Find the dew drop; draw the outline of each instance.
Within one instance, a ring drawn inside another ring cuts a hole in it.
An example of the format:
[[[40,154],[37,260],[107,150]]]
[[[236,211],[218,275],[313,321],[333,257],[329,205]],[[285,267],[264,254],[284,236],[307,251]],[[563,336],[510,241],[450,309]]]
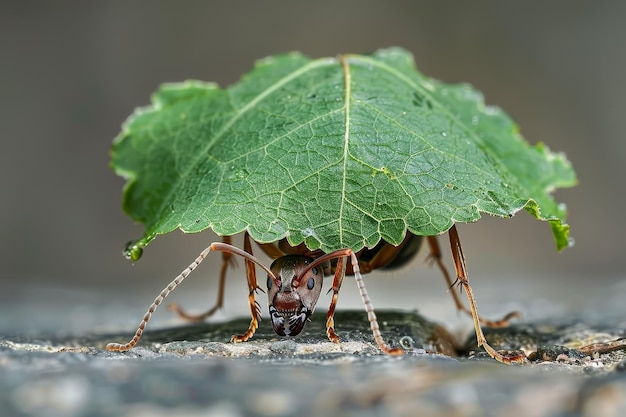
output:
[[[499,112],[499,108],[494,106],[486,106],[484,110],[484,113],[490,116],[495,115],[497,115]]]
[[[413,338],[409,336],[405,335],[406,336],[401,337],[399,341],[399,344],[406,350],[411,349],[415,347],[415,342]]]
[[[269,227],[269,231],[270,231],[276,235],[288,235],[288,232],[286,228],[284,223],[278,219],[274,219],[270,222]]]
[[[246,178],[249,174],[247,170],[245,169],[237,169],[234,165],[230,170],[225,173],[224,180],[231,181],[240,181]]]
[[[568,247],[573,247],[575,244],[575,239],[572,237],[568,237]]]
[[[237,170],[235,173],[235,179],[240,180],[242,180],[247,177],[247,171],[245,170]]]
[[[448,136],[447,135],[447,133],[445,132],[441,132],[441,135],[444,137]]]
[[[123,252],[124,257],[134,262],[139,260],[141,257],[143,252],[143,248],[136,243],[136,241],[129,241],[125,246]]]

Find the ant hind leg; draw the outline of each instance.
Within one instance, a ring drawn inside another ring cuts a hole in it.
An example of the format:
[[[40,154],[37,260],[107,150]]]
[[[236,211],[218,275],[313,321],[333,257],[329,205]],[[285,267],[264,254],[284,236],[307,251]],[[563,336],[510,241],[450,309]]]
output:
[[[429,259],[436,264],[438,268],[441,272],[447,284],[457,310],[462,311],[468,315],[473,317],[473,312],[464,305],[459,298],[456,292],[451,289],[456,285],[458,285],[463,288],[462,284],[458,278],[453,282],[447,269],[442,259],[442,253],[436,236],[429,236],[427,237],[430,250]],[[519,312],[513,311],[504,316],[502,319],[496,320],[491,320],[478,315],[478,319],[481,324],[491,328],[500,328],[509,326],[509,321],[514,318],[518,318],[521,316]]]
[[[498,352],[488,344],[480,325],[480,318],[477,309],[476,301],[468,279],[465,260],[458,234],[454,224],[449,231],[450,244],[455,266],[457,278],[455,282],[464,289],[468,300],[477,338],[478,346],[483,348],[490,356],[500,362],[508,364],[516,362],[521,363],[525,361],[527,357],[523,354],[505,355]]]

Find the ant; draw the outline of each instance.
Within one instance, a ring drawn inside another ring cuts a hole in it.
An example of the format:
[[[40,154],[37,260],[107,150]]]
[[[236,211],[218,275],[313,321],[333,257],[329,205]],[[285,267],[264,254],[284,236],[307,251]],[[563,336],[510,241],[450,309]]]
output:
[[[223,305],[226,274],[233,254],[244,258],[249,292],[248,297],[251,315],[251,322],[245,334],[232,336],[231,342],[245,342],[254,335],[261,317],[260,306],[254,297],[258,290],[264,291],[257,284],[255,264],[267,273],[267,291],[270,315],[274,331],[281,336],[296,336],[301,332],[307,320],[313,312],[321,291],[323,277],[333,274],[332,296],[326,319],[327,335],[330,341],[338,343],[339,339],[334,329],[334,315],[340,289],[345,275],[354,275],[368,318],[374,338],[381,351],[393,355],[403,354],[404,349],[389,347],[382,338],[373,306],[369,298],[361,275],[376,269],[392,269],[401,267],[414,258],[425,238],[430,248],[430,257],[441,271],[450,289],[457,284],[467,294],[469,309],[462,304],[455,291],[450,291],[457,308],[472,316],[479,347],[483,347],[490,356],[503,363],[522,362],[526,359],[523,354],[507,356],[498,352],[488,344],[481,328],[481,323],[490,327],[505,327],[510,319],[519,315],[514,311],[500,320],[490,321],[479,316],[475,299],[468,280],[465,259],[456,227],[452,225],[448,232],[452,255],[456,271],[456,281],[452,281],[442,259],[440,248],[436,236],[420,236],[408,232],[398,247],[382,241],[372,248],[365,248],[357,252],[347,248],[325,254],[320,250],[310,250],[303,244],[291,246],[285,238],[275,243],[257,243],[261,250],[274,260],[269,268],[252,254],[251,239],[247,231],[244,236],[244,250],[231,245],[231,236],[224,236],[222,242],[214,242],[207,248],[158,295],[145,314],[133,338],[127,344],[109,343],[105,349],[112,351],[127,351],[136,345],[153,313],[166,297],[213,251],[223,252],[217,303],[213,307],[201,315],[190,315],[176,305],[168,306],[182,317],[189,320],[200,321],[210,316]]]

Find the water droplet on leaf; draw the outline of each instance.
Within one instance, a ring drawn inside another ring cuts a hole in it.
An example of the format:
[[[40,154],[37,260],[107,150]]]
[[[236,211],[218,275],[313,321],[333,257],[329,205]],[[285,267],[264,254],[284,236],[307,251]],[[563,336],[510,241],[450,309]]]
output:
[[[124,257],[134,262],[139,260],[141,257],[143,252],[143,248],[136,243],[136,241],[129,241],[125,246],[123,253]]]

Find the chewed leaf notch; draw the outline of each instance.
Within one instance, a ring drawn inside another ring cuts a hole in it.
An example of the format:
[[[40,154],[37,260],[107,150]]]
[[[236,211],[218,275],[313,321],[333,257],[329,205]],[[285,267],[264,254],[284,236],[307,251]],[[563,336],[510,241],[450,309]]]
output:
[[[287,237],[292,244],[306,243],[310,248],[328,252],[343,248],[373,247],[381,239],[394,244],[401,242],[407,230],[419,235],[435,235],[445,232],[456,222],[474,222],[484,213],[508,218],[522,209],[550,223],[559,249],[567,245],[569,229],[564,206],[556,203],[550,194],[555,188],[573,186],[577,179],[565,155],[550,152],[543,144],[531,146],[522,138],[512,120],[498,108],[485,106],[482,95],[468,85],[447,85],[421,75],[415,68],[411,54],[395,47],[367,55],[344,55],[334,58],[312,59],[296,53],[265,58],[237,83],[223,90],[214,84],[192,81],[163,85],[153,96],[152,105],[138,110],[129,118],[113,145],[111,165],[117,174],[127,178],[122,205],[131,218],[145,225],[145,236],[128,247],[137,255],[156,236],[179,228],[185,232],[197,232],[209,228],[222,235],[234,235],[247,229],[254,240],[267,243]]]

